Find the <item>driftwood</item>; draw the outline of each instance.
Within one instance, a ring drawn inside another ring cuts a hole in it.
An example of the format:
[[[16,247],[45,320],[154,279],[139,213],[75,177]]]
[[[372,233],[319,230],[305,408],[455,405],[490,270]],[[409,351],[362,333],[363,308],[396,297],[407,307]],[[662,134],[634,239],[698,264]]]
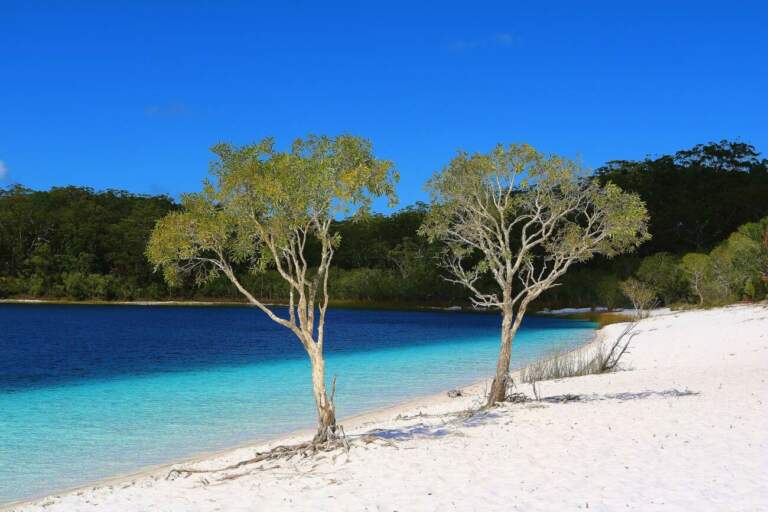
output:
[[[458,389],[452,389],[447,392],[448,397],[453,398],[462,397],[463,395],[462,390]]]
[[[555,403],[564,403],[574,401],[579,401],[583,398],[579,395],[577,395],[566,393],[566,394],[547,397],[540,399],[543,401]]]
[[[506,396],[505,402],[514,403],[525,403],[531,400],[523,393],[515,392],[516,393],[511,393]]]

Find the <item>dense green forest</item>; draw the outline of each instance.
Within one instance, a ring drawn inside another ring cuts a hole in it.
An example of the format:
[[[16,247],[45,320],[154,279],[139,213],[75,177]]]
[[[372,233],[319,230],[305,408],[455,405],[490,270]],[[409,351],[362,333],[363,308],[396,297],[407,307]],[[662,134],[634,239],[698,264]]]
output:
[[[638,193],[649,207],[651,239],[634,254],[611,259],[595,259],[572,269],[559,286],[549,291],[539,302],[548,306],[583,305],[619,306],[626,303],[618,284],[632,275],[651,286],[663,303],[717,303],[765,297],[768,277],[768,162],[749,144],[725,141],[698,146],[669,155],[637,161],[614,160],[595,172],[594,179],[618,184],[622,189]],[[239,294],[223,279],[198,286],[190,280],[171,290],[146,261],[146,241],[156,221],[179,206],[168,196],[146,196],[111,190],[101,192],[74,186],[35,191],[17,185],[0,190],[0,297],[34,297],[83,300],[188,299],[240,299]],[[331,294],[338,301],[447,304],[465,302],[466,291],[442,280],[436,257],[442,249],[417,234],[429,205],[416,204],[389,215],[373,215],[361,221],[344,220],[336,223],[343,242],[335,255]],[[281,300],[286,292],[284,281],[271,271],[253,275],[242,268],[241,277],[262,299]]]
[[[637,161],[613,160],[595,171],[595,177],[603,182],[611,181],[626,190],[637,192],[646,203],[650,216],[650,232],[652,237],[633,254],[609,260],[596,259],[570,271],[563,280],[563,286],[551,290],[545,299],[553,305],[568,304],[618,306],[626,301],[619,288],[619,282],[633,275],[652,286],[663,304],[700,302],[719,304],[743,299],[752,300],[765,297],[768,272],[768,243],[766,231],[768,220],[768,160],[762,158],[752,145],[738,142],[722,141],[697,146],[668,155]],[[692,260],[699,263],[697,273],[707,284],[704,291],[690,280]]]

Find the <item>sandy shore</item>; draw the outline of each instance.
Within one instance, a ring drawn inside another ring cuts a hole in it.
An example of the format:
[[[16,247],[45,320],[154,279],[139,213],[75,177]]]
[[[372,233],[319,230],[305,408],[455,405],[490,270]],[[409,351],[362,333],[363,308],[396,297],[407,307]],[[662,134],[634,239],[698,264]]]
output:
[[[621,372],[538,383],[539,401],[506,405],[468,418],[463,412],[481,402],[485,384],[465,388],[463,397],[450,399],[444,394],[414,400],[386,410],[347,419],[344,423],[353,445],[351,450],[243,466],[237,469],[168,479],[169,466],[12,507],[15,511],[111,511],[440,510],[696,510],[749,511],[768,510],[768,410],[764,401],[768,390],[768,306],[736,306],[718,309],[665,314],[641,321]],[[278,441],[234,450],[175,467],[214,470],[242,461],[272,446],[303,440],[307,433],[298,433]],[[602,328],[599,340],[609,341],[623,329],[621,323]],[[579,400],[559,402],[557,396],[578,394]],[[360,436],[373,433],[376,439],[366,443]],[[529,385],[520,390],[533,397]]]

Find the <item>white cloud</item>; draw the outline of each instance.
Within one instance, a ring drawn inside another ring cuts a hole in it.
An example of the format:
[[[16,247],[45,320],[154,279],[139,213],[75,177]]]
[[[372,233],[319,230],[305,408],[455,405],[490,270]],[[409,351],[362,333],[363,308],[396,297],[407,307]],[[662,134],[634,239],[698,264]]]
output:
[[[189,110],[186,105],[179,103],[171,103],[167,104],[158,104],[145,107],[144,114],[150,117],[180,117],[189,114]]]
[[[9,172],[7,167],[4,162],[0,159],[0,180],[3,180],[8,176]]]
[[[499,46],[509,46],[511,45],[516,41],[513,35],[509,33],[499,33],[494,35],[492,39],[495,44]]]
[[[453,41],[450,46],[453,50],[460,51],[468,51],[476,49],[495,47],[507,47],[512,46],[515,42],[515,37],[510,33],[497,33],[485,37],[474,39],[464,39]]]

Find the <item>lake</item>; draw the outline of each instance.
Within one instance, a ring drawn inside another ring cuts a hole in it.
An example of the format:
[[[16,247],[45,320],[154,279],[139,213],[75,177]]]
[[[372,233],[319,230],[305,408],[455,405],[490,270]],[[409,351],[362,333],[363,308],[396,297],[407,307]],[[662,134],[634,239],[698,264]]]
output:
[[[315,425],[309,368],[303,349],[293,335],[251,307],[213,307],[30,305],[0,304],[0,504],[45,494],[146,467]],[[493,314],[349,309],[330,309],[326,329],[327,376],[337,375],[337,414],[340,418],[477,381],[494,373],[501,319]],[[557,346],[574,346],[590,339],[596,325],[583,321],[530,317],[524,321],[513,348],[513,365],[518,367]]]

